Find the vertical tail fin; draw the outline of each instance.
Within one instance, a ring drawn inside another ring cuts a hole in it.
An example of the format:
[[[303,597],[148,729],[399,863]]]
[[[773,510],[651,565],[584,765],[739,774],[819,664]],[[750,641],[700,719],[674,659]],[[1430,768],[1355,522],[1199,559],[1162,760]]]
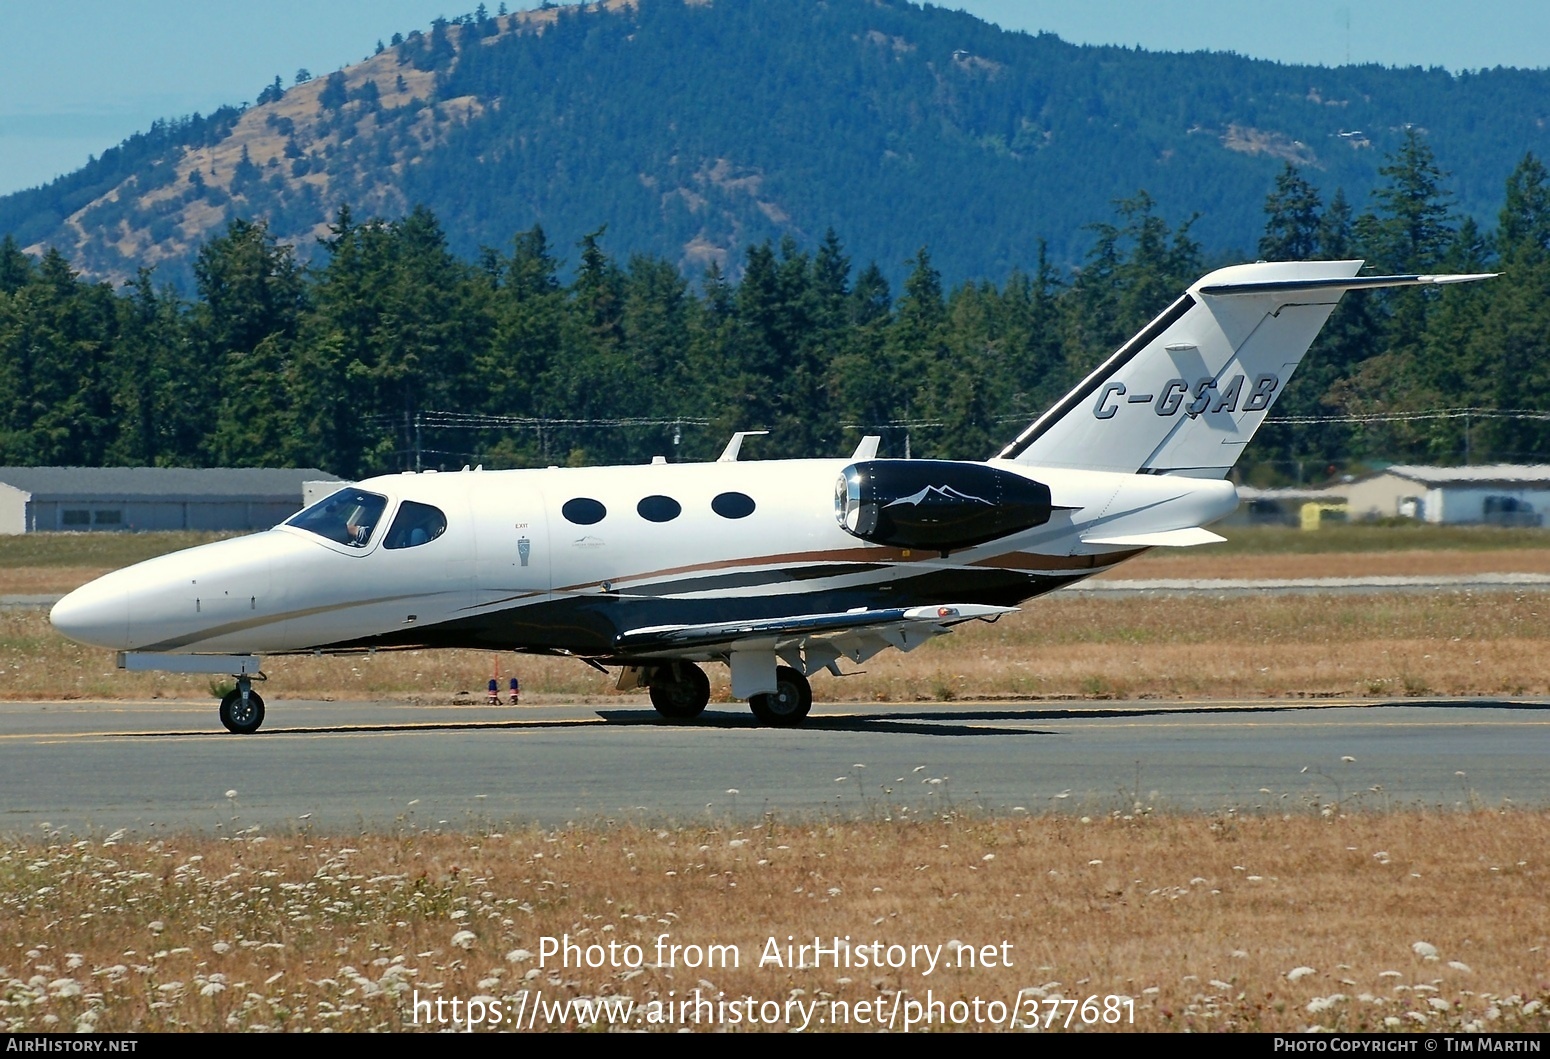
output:
[[[1351,289],[1470,281],[1488,276],[1411,276],[1355,277],[1362,261],[1253,263],[1221,269],[1203,278],[996,456],[1034,465],[1110,471],[1224,477],[1249,442],[1343,294]]]

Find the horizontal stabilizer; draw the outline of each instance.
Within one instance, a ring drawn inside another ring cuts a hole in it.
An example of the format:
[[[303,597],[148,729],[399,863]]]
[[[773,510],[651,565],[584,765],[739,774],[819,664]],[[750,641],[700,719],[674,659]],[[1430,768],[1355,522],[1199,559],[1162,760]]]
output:
[[[1342,291],[1420,285],[1440,285],[1479,281],[1497,277],[1498,273],[1483,274],[1407,275],[1356,277],[1325,277],[1268,281],[1211,284],[1198,287],[1200,294],[1212,296],[1233,296],[1306,292],[1325,290]]]
[[[1156,532],[1104,537],[1083,537],[1083,543],[1094,545],[1107,545],[1127,547],[1190,547],[1205,544],[1224,542],[1226,538],[1203,528],[1195,527]]]

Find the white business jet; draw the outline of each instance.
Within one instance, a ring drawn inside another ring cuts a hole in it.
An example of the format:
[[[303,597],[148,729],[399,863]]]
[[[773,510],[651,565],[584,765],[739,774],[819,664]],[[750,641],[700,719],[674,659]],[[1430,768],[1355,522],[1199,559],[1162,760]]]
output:
[[[732,690],[765,725],[797,725],[812,705],[809,674],[863,661],[890,646],[907,651],[967,620],[993,620],[1033,597],[1110,568],[1148,548],[1194,546],[1223,539],[1204,527],[1234,511],[1239,499],[1227,475],[1342,295],[1352,289],[1461,282],[1485,275],[1356,277],[1361,261],[1247,264],[1221,269],[1202,279],[987,462],[878,459],[876,437],[867,437],[849,458],[738,462],[739,434],[715,463],[594,468],[394,474],[349,485],[269,531],[160,557],[104,576],[65,596],[52,610],[52,624],[74,640],[117,650],[120,668],[231,674],[237,685],[220,703],[220,720],[233,732],[254,732],[264,720],[264,701],[251,686],[264,655],[448,647],[571,655],[597,668],[620,667],[619,688],[646,687],[661,716],[682,721],[701,714],[711,690],[701,662],[728,664]]]

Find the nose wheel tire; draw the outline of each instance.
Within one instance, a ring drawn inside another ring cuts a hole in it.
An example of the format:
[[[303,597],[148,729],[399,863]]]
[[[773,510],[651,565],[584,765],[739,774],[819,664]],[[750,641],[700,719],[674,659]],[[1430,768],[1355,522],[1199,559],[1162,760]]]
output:
[[[777,688],[775,692],[753,696],[749,701],[750,708],[758,720],[765,725],[779,727],[797,726],[809,713],[812,703],[812,694],[810,684],[805,676],[791,667],[779,666],[776,671]]]
[[[257,692],[249,691],[245,703],[240,690],[233,690],[223,697],[220,707],[220,718],[223,724],[230,732],[238,734],[249,734],[259,729],[263,722],[265,713],[263,700]]]
[[[708,703],[710,695],[710,680],[699,667],[691,663],[684,662],[660,668],[652,678],[649,690],[652,704],[662,717],[672,720],[688,720],[699,716]]]

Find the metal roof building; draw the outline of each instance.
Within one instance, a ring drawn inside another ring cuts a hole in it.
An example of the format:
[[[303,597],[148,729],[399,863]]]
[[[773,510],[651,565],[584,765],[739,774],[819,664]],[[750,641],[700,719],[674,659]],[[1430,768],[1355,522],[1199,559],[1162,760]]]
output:
[[[1397,465],[1342,487],[1348,498],[1350,518],[1407,517],[1434,523],[1487,523],[1530,526],[1542,525],[1544,511],[1550,508],[1550,465],[1522,465],[1498,464],[1460,467]]]
[[[205,469],[138,467],[110,468],[54,467],[0,467],[0,534],[52,531],[176,530],[241,531],[269,528],[301,509],[304,483],[334,477],[316,469],[226,468]]]

